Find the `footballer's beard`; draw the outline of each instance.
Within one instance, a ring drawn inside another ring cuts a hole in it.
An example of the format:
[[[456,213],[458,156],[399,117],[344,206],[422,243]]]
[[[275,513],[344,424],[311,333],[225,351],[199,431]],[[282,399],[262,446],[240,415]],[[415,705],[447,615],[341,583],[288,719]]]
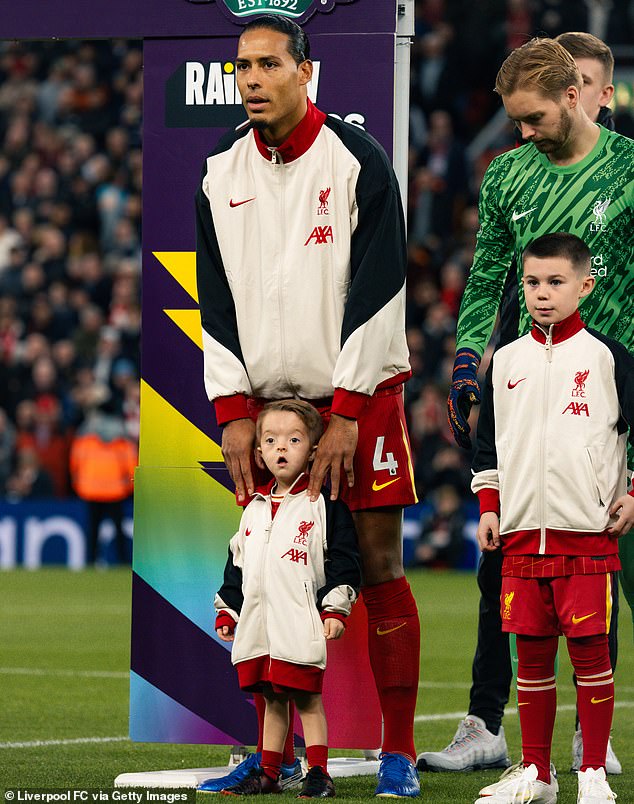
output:
[[[562,108],[560,114],[559,126],[551,137],[538,141],[532,140],[535,147],[542,153],[559,155],[564,152],[569,141],[570,134],[572,127],[572,120],[567,110]]]

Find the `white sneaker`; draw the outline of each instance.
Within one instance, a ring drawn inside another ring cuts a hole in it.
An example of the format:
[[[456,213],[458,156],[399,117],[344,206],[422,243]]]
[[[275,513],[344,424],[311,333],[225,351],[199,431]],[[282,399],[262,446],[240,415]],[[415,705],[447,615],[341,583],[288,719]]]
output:
[[[417,769],[423,771],[453,771],[460,772],[494,768],[507,768],[510,764],[503,726],[496,736],[486,729],[486,723],[478,716],[468,715],[460,723],[451,743],[440,752],[423,752],[417,756]]]
[[[580,730],[577,730],[574,735],[572,745],[572,761],[571,772],[578,772],[582,764],[583,754],[583,749],[582,734]],[[611,739],[609,739],[606,757],[606,774],[617,775],[622,774],[622,766],[613,749],[611,743]]]
[[[525,769],[524,765],[520,762],[510,767],[503,773],[498,781],[481,789],[479,792],[480,797],[493,796],[498,792],[512,787],[517,780],[523,773]],[[551,761],[550,768],[551,775],[550,784],[556,795],[559,790],[556,768]]]
[[[531,763],[528,767],[518,766],[512,769],[510,773],[504,774],[502,779],[495,785],[490,785],[489,789],[496,787],[495,792],[484,794],[480,793],[481,797],[476,800],[475,804],[535,804],[556,804],[558,790],[556,786],[556,780],[547,784],[537,779],[538,772],[535,765]],[[594,804],[590,800],[587,804]]]
[[[615,801],[617,797],[615,793],[611,790],[606,778],[605,772],[603,768],[595,769],[590,768],[584,772],[578,772],[578,793],[577,804],[608,804]]]

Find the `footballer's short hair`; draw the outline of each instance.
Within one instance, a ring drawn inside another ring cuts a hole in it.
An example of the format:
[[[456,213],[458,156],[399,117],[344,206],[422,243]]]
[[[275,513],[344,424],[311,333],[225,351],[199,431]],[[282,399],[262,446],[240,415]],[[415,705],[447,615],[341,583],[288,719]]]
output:
[[[555,41],[562,45],[574,58],[584,58],[596,60],[601,64],[604,76],[604,80],[606,84],[611,84],[613,80],[614,62],[614,57],[610,48],[600,39],[592,34],[585,32],[566,32],[555,37]]]
[[[265,29],[273,30],[288,36],[288,51],[298,65],[304,61],[310,59],[310,43],[308,37],[302,28],[292,20],[285,16],[270,14],[266,14],[256,18],[245,25],[242,34],[250,30]]]
[[[312,446],[317,444],[323,432],[323,423],[320,413],[311,405],[305,401],[292,398],[275,400],[266,404],[258,416],[256,424],[256,442],[260,441],[263,427],[262,423],[267,413],[275,411],[291,412],[295,414],[301,419],[305,426]]]
[[[495,91],[502,96],[507,96],[519,89],[534,90],[547,97],[555,99],[562,95],[571,85],[581,90],[583,84],[580,72],[571,54],[559,42],[549,38],[534,38],[510,53],[503,63],[496,77]]]
[[[532,241],[524,250],[522,256],[522,264],[524,265],[527,257],[534,257],[539,259],[558,258],[564,258],[570,261],[574,270],[578,275],[585,276],[590,274],[591,268],[591,252],[585,242],[575,235],[567,232],[556,232],[543,235]]]

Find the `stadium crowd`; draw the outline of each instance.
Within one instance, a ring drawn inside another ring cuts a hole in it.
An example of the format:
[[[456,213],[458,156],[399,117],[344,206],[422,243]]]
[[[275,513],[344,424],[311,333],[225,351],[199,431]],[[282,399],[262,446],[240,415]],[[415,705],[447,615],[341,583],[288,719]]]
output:
[[[141,190],[142,44],[136,41],[113,40],[108,42],[60,41],[33,43],[4,42],[0,46],[0,495],[12,500],[73,495],[68,462],[73,439],[95,409],[115,418],[132,443],[139,439],[139,383]],[[477,4],[456,0],[416,0],[416,36],[412,47],[408,206],[409,256],[407,327],[414,376],[406,387],[406,406],[415,457],[415,474],[419,495],[433,502],[423,510],[417,562],[431,566],[459,564],[464,502],[469,497],[470,455],[455,445],[446,423],[446,400],[454,354],[456,317],[473,253],[478,221],[476,202],[480,181],[490,160],[515,142],[510,125],[501,127],[483,149],[468,147],[501,105],[492,90],[497,69],[509,51],[534,34],[556,35],[566,30],[588,30],[613,45],[634,40],[634,2],[563,2],[559,0],[494,0]]]

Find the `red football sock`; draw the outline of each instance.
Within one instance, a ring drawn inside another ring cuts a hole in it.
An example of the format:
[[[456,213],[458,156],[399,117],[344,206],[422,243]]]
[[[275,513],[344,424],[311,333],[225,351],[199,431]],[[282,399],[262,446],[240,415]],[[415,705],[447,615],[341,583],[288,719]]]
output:
[[[327,773],[328,751],[328,745],[311,745],[306,747],[306,757],[309,768],[316,766],[320,766]]]
[[[568,638],[568,650],[577,680],[577,705],[583,741],[583,757],[581,770],[604,768],[614,708],[614,684],[609,653],[607,634],[601,634],[582,638]]]
[[[264,718],[266,705],[264,697],[261,693],[253,693],[253,697],[258,721],[258,739],[256,749],[257,752],[262,752],[263,748],[263,736]]]
[[[368,615],[368,644],[370,661],[379,697],[384,723],[383,745],[382,750],[387,753],[401,753],[416,763],[416,752],[413,736],[413,728],[419,679],[420,627],[416,603],[406,578],[401,578],[362,588],[362,592]]]
[[[283,756],[282,763],[289,766],[295,762],[294,737],[295,704],[293,700],[289,700],[289,726],[283,750]]]
[[[279,778],[281,769],[282,759],[282,753],[263,749],[262,753],[261,768],[264,773],[271,779],[275,781]]]
[[[523,762],[525,766],[535,764],[538,771],[538,779],[546,783],[550,783],[550,760],[552,739],[556,712],[556,688],[554,666],[558,645],[558,637],[531,637],[518,634],[516,639],[518,657],[517,688],[518,705],[521,729]]]

